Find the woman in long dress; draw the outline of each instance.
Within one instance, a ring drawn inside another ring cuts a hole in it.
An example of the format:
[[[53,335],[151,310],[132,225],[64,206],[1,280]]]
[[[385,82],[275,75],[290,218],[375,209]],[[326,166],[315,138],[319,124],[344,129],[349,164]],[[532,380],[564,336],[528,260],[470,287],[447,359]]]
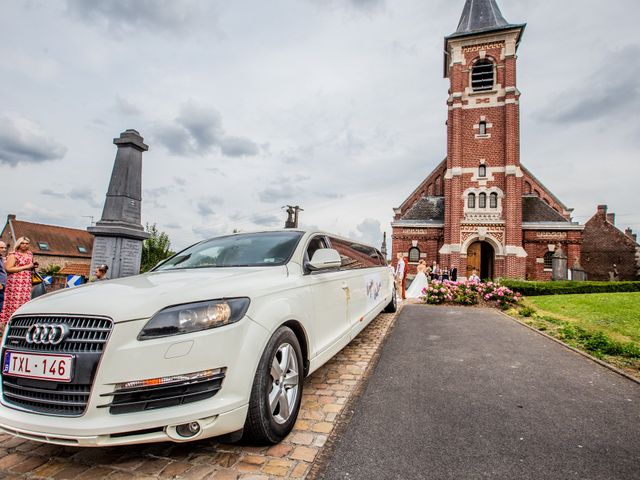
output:
[[[38,266],[33,261],[33,255],[30,249],[30,240],[26,237],[21,237],[17,241],[13,251],[8,256],[5,265],[8,277],[5,289],[5,300],[2,312],[0,314],[0,330],[5,325],[16,310],[22,305],[31,299],[31,269]]]
[[[427,268],[425,260],[420,260],[417,269],[417,274],[406,293],[406,298],[419,298],[423,296],[423,289],[428,286],[428,278],[426,275]]]

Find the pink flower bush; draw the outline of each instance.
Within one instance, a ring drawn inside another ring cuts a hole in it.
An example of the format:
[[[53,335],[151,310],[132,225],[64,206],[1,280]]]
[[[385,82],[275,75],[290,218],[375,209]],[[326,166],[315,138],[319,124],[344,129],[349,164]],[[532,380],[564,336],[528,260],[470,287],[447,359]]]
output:
[[[422,299],[425,303],[437,305],[446,303],[450,303],[462,305],[473,305],[478,304],[481,299],[488,303],[495,302],[495,305],[505,310],[520,301],[521,295],[495,282],[480,282],[474,281],[458,282],[454,282],[446,281],[432,281],[427,287],[423,289],[423,295]]]

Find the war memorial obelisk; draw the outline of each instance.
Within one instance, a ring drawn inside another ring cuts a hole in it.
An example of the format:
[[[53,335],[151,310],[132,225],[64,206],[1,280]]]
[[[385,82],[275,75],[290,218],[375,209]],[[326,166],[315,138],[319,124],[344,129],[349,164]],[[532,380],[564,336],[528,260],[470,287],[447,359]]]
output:
[[[142,241],[149,237],[141,223],[141,193],[142,153],[149,149],[136,129],[128,129],[112,142],[118,147],[101,220],[87,230],[95,236],[94,241],[91,268],[93,274],[97,265],[107,264],[109,268],[107,277],[111,279],[135,275],[140,272]]]

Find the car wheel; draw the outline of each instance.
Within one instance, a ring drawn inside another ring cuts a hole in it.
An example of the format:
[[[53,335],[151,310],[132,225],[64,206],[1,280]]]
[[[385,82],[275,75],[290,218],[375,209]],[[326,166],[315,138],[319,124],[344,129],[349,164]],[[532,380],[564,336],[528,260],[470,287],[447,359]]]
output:
[[[272,444],[277,443],[284,439],[292,429],[298,415],[302,393],[303,369],[303,361],[300,345],[293,331],[287,327],[281,327],[273,335],[263,353],[256,372],[251,394],[248,413],[244,428],[244,438],[254,443],[265,444]]]
[[[385,307],[384,312],[389,313],[393,313],[397,311],[397,297],[396,292],[394,287],[394,290],[392,294],[392,298],[388,305]]]

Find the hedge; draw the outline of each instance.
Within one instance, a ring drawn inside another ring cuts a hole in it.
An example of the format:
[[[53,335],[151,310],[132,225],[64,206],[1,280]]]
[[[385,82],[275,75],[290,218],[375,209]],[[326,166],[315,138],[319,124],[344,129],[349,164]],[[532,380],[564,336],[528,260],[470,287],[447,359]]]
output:
[[[605,282],[583,281],[584,282],[569,281],[539,282],[505,279],[501,279],[500,284],[525,296],[555,295],[570,294],[606,293],[627,292],[640,292],[640,281]]]

